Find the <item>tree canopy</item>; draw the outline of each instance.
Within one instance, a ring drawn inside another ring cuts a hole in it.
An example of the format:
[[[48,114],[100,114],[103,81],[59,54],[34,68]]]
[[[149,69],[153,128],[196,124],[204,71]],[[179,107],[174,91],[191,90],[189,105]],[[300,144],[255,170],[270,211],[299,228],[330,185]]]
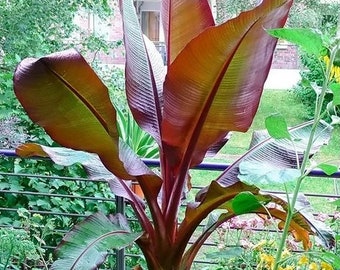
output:
[[[14,1],[0,0],[0,65],[2,70],[12,68],[18,60],[32,55],[37,56],[63,49],[71,44],[75,42],[82,42],[74,39],[74,33],[81,31],[74,23],[74,18],[78,11],[82,9],[95,13],[102,17],[111,15],[112,11],[107,0],[18,0]]]
[[[102,0],[0,0],[0,133],[2,133],[1,123],[4,127],[11,128],[18,120],[11,115],[22,115],[17,101],[14,97],[12,86],[12,79],[15,68],[20,61],[27,57],[37,57],[57,51],[72,47],[82,48],[88,51],[97,51],[102,48],[111,44],[96,33],[84,32],[75,22],[75,17],[81,12],[91,14],[103,19],[109,19],[113,14],[112,1]]]
[[[292,27],[313,28],[323,30],[333,30],[336,25],[338,20],[338,16],[340,8],[340,1],[332,0],[334,1],[310,0],[295,0],[289,18],[288,22],[288,26]],[[245,1],[233,0],[216,0],[217,20],[219,22],[233,17],[240,12],[247,10],[253,7],[261,2],[261,0],[249,0]]]

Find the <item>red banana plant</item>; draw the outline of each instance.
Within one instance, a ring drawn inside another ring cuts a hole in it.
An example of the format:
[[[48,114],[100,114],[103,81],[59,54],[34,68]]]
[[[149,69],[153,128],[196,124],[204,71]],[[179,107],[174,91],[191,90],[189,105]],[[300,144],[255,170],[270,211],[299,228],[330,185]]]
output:
[[[119,216],[113,220],[99,214],[95,214],[76,226],[72,233],[66,236],[57,251],[59,257],[51,269],[74,269],[86,265],[85,269],[94,269],[104,261],[108,247],[121,248],[135,240],[143,252],[149,269],[190,269],[194,258],[204,241],[217,226],[234,216],[246,213],[268,213],[284,221],[285,216],[285,201],[268,194],[261,194],[258,188],[242,183],[237,176],[239,160],[201,191],[194,202],[188,204],[183,220],[179,222],[178,213],[189,170],[199,164],[212,147],[222,143],[230,131],[247,131],[253,121],[270,67],[277,40],[266,33],[265,29],[284,27],[293,0],[265,0],[252,10],[242,13],[237,17],[219,25],[215,25],[208,0],[162,0],[161,12],[167,51],[167,65],[163,64],[162,59],[154,46],[142,33],[132,0],[120,0],[126,53],[126,92],[128,104],[135,119],[141,128],[153,136],[159,147],[160,159],[160,175],[154,174],[119,138],[116,123],[116,112],[110,101],[107,89],[80,54],[73,50],[63,51],[37,59],[26,59],[20,63],[15,72],[14,85],[15,94],[32,120],[44,128],[49,135],[60,145],[77,151],[26,144],[17,149],[17,153],[23,156],[38,155],[47,156],[62,164],[81,161],[91,177],[106,178],[113,192],[129,200],[143,229],[142,233],[132,234]],[[311,223],[298,213],[291,224],[291,230],[300,235],[307,248],[312,230]],[[190,247],[188,243],[199,224],[215,209],[225,209],[224,213],[197,238]],[[144,193],[144,201],[134,194],[129,185],[130,180],[137,181]],[[264,204],[275,201],[281,208],[270,206],[265,210]],[[264,144],[269,145],[273,139],[267,139]],[[118,245],[117,240],[126,239]],[[250,152],[247,157],[257,155]]]

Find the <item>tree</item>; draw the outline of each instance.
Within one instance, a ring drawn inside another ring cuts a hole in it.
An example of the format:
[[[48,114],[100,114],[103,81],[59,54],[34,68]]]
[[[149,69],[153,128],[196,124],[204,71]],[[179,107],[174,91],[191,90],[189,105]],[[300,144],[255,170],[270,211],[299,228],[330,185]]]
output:
[[[65,0],[61,1],[55,0],[22,0],[14,1],[0,0],[0,64],[1,70],[12,70],[19,59],[34,55],[38,56],[68,47],[76,42],[81,42],[81,40],[75,40],[73,37],[75,32],[81,31],[74,23],[74,18],[77,12],[83,8],[97,14],[102,17],[112,15],[112,10],[106,0],[96,0],[92,1],[84,0]]]
[[[217,12],[216,17],[216,21],[219,23],[231,18],[234,17],[241,12],[249,9],[255,6],[260,2],[262,1],[256,0],[241,1],[235,0],[216,0],[216,10]]]
[[[23,58],[30,56],[40,56],[58,50],[75,47],[93,50],[98,50],[98,48],[106,48],[109,46],[108,42],[94,33],[82,33],[82,30],[73,22],[76,15],[81,9],[95,14],[101,18],[106,19],[113,15],[113,10],[107,0],[17,0],[13,1],[5,0],[0,0],[0,123],[0,127],[14,128],[18,124],[18,118],[11,116],[16,115],[21,117],[23,115],[20,107],[13,94],[12,87],[12,78],[15,67]],[[23,126],[27,127],[31,123],[24,120]],[[3,128],[0,128],[0,133],[4,134]]]
[[[290,27],[295,27],[312,28],[321,29],[323,25],[327,22],[336,25],[337,18],[337,14],[336,10],[339,10],[340,5],[339,1],[332,1],[328,3],[318,0],[295,0],[291,12],[289,16],[288,25]],[[240,12],[247,10],[262,2],[259,0],[237,1],[238,0],[216,0],[217,20],[219,22],[233,17]]]
[[[337,12],[340,7],[340,3],[336,1],[331,1],[328,3],[324,3],[327,1],[313,0],[296,0],[289,18],[288,26],[293,27],[312,28],[324,31],[330,28],[334,28],[338,19],[336,10]],[[323,26],[327,25],[327,27]]]

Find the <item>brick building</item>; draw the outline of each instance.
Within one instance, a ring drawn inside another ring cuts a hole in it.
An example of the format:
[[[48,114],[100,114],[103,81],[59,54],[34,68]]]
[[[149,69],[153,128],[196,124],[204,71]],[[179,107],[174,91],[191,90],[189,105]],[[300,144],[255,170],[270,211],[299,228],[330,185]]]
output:
[[[145,34],[154,42],[161,53],[165,54],[164,39],[160,19],[160,0],[147,0],[143,1],[137,0],[135,4],[140,20],[143,33]],[[122,40],[123,36],[122,29],[122,22],[120,13],[118,7],[117,0],[113,0],[114,15],[110,19],[108,24],[92,14],[82,13],[76,18],[76,23],[89,32],[94,32],[99,34],[109,41],[114,41]],[[277,47],[274,56],[272,68],[277,69],[299,69],[299,59],[296,47],[288,43],[280,42]],[[96,54],[96,59],[106,64],[123,65],[125,60],[124,55],[124,50],[123,46],[119,46],[107,54],[100,52]],[[216,0],[210,0],[213,7]]]

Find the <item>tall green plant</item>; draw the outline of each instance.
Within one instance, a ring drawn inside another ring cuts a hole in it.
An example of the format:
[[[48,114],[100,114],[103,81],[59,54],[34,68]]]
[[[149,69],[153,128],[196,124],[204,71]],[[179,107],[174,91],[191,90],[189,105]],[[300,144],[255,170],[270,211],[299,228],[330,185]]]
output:
[[[236,18],[216,26],[207,0],[162,0],[162,19],[167,49],[167,66],[163,67],[163,61],[153,44],[143,36],[132,0],[123,0],[120,4],[123,19],[124,41],[126,52],[126,88],[127,100],[135,121],[154,138],[159,148],[161,175],[156,174],[146,166],[119,136],[116,117],[117,113],[110,101],[107,89],[79,53],[73,50],[64,51],[38,59],[25,59],[18,67],[14,75],[15,93],[32,120],[41,125],[59,144],[79,151],[52,148],[34,144],[26,144],[17,149],[18,154],[24,156],[37,155],[48,156],[60,164],[81,162],[87,170],[90,177],[105,178],[115,194],[126,198],[134,209],[143,230],[139,233],[131,233],[122,216],[110,217],[97,213],[76,226],[65,238],[57,250],[58,259],[51,269],[94,269],[103,262],[110,247],[121,248],[136,240],[144,255],[149,269],[189,269],[200,247],[215,228],[232,217],[251,212],[269,215],[285,220],[287,205],[284,200],[268,194],[262,194],[258,188],[241,182],[238,175],[241,160],[262,160],[262,164],[270,163],[281,168],[293,168],[297,165],[289,152],[277,154],[271,138],[265,140],[252,149],[199,192],[195,202],[188,203],[183,219],[179,221],[178,214],[187,180],[189,170],[201,162],[206,154],[225,142],[230,131],[246,131],[254,118],[268,73],[277,40],[269,36],[264,29],[283,27],[292,4],[292,0],[265,0],[254,9],[241,14]],[[289,229],[299,235],[306,247],[310,243],[309,234],[315,231],[328,243],[329,235],[314,228],[310,218],[297,213],[290,225]],[[187,246],[199,224],[215,209],[223,210],[221,215],[206,227],[191,246]],[[314,151],[329,138],[330,128],[327,124],[318,127],[318,140]],[[138,182],[146,196],[143,201],[133,193],[130,187],[130,180]],[[307,134],[311,124],[307,123],[292,129]]]
[[[334,71],[337,56],[340,50],[340,39],[337,37],[331,41],[323,39],[324,37],[310,30],[302,29],[278,29],[269,31],[272,35],[292,42],[299,46],[312,58],[317,60],[324,59],[326,52],[330,51],[329,61],[326,61],[326,64],[319,62],[319,67],[322,71],[322,86],[314,86],[315,96],[315,108],[310,132],[306,146],[304,150],[305,154],[301,160],[297,159],[298,168],[301,172],[296,176],[289,179],[295,181],[295,186],[292,196],[287,195],[288,207],[288,212],[284,227],[282,239],[277,253],[273,268],[275,270],[279,269],[282,254],[287,236],[290,229],[289,227],[297,208],[306,207],[301,205],[301,201],[299,201],[299,195],[301,184],[312,169],[319,168],[323,170],[327,175],[331,175],[339,169],[339,159],[323,162],[310,161],[309,157],[312,152],[313,145],[319,136],[317,130],[325,115],[327,115],[329,108],[334,108],[340,105],[340,86],[339,79]],[[267,119],[266,125],[270,135],[277,140],[284,139],[290,140],[293,147],[296,147],[296,140],[288,130],[283,118],[278,118],[272,117]],[[325,252],[321,257],[337,268],[340,268],[340,259],[334,254]],[[331,93],[331,100],[328,102],[327,109],[323,108],[327,93]],[[340,124],[338,115],[332,115],[332,124]],[[256,177],[254,173],[252,176]]]

